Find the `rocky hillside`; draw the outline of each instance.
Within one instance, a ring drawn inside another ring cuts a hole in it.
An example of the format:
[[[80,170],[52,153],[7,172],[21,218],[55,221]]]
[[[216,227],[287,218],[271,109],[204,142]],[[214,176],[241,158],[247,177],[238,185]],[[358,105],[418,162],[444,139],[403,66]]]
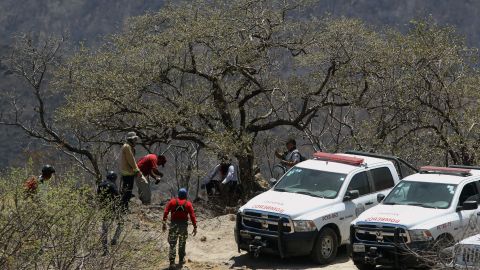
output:
[[[23,1],[5,0],[0,2],[0,68],[0,94],[5,92],[12,89],[21,93],[24,87],[16,81],[7,69],[1,59],[8,54],[13,35],[20,32],[30,32],[43,36],[51,34],[68,33],[73,44],[84,42],[88,45],[93,46],[105,35],[117,32],[128,17],[160,9],[164,1],[154,1],[140,0],[136,1],[122,0],[89,1],[75,0],[27,0]],[[360,18],[376,26],[389,26],[402,29],[406,28],[411,19],[430,17],[442,25],[451,25],[457,28],[460,33],[465,36],[469,44],[476,47],[480,46],[480,19],[477,15],[480,10],[480,1],[466,0],[409,0],[401,1],[379,0],[320,0],[312,9],[313,16],[321,16],[328,13],[334,16],[343,16]],[[25,136],[18,130],[1,126],[0,131],[0,168],[15,164],[23,164],[26,155],[23,154],[26,148],[31,153],[40,146]],[[6,96],[0,95],[0,108],[6,101]]]

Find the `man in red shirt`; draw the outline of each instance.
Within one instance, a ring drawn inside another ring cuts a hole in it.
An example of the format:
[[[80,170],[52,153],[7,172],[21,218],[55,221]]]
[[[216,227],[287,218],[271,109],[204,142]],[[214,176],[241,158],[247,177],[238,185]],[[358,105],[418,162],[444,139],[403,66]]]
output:
[[[150,181],[146,177],[152,176],[156,180],[155,184],[159,183],[160,179],[164,175],[157,169],[158,165],[162,165],[164,167],[166,160],[165,156],[161,155],[149,154],[138,160],[137,165],[143,177],[137,177],[136,179],[139,192],[140,200],[145,204],[151,204],[151,196]]]
[[[166,163],[166,159],[165,156],[161,155],[152,154],[148,154],[140,159],[137,163],[137,165],[144,176],[150,176],[154,178],[156,182],[157,185],[161,177],[163,177],[163,173],[162,173],[158,170],[158,166],[161,164],[163,168]]]
[[[167,227],[166,222],[169,214],[171,211],[171,222],[168,236],[168,240],[170,247],[169,253],[170,269],[175,269],[176,245],[178,239],[179,245],[179,264],[182,265],[185,263],[185,253],[186,241],[188,237],[188,215],[194,227],[192,234],[194,237],[197,232],[197,228],[196,219],[192,203],[187,200],[187,191],[185,188],[181,188],[178,193],[178,198],[172,198],[166,207],[164,212],[162,229],[165,231]]]

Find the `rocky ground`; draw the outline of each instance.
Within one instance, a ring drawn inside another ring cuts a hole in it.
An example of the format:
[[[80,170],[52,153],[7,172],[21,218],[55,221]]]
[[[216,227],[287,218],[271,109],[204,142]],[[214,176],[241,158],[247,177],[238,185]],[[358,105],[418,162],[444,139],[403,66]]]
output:
[[[206,222],[200,223],[198,233],[196,237],[190,237],[187,246],[187,252],[189,261],[186,266],[190,269],[289,269],[335,269],[339,270],[346,269],[356,269],[349,260],[344,249],[335,263],[329,266],[320,267],[312,263],[309,258],[299,258],[283,260],[275,256],[262,256],[258,258],[253,258],[244,252],[238,253],[236,244],[233,235],[235,221],[235,217],[232,213],[210,219]]]
[[[206,269],[218,270],[223,269],[335,269],[337,270],[356,269],[348,258],[345,248],[341,249],[338,259],[332,264],[327,266],[319,266],[312,263],[309,257],[304,257],[288,259],[283,260],[275,256],[263,255],[259,258],[253,258],[244,252],[238,253],[233,233],[235,222],[235,214],[223,214],[219,216],[213,217],[216,214],[200,205],[196,210],[199,222],[198,231],[196,236],[189,235],[187,243],[187,264],[177,269],[201,270]],[[168,248],[167,244],[166,233],[162,233],[160,222],[162,217],[163,205],[158,204],[149,207],[139,206],[135,212],[135,218],[131,219],[135,225],[136,229],[143,232],[147,232],[159,241],[159,248],[165,256]],[[165,259],[156,269],[166,269],[169,267]]]

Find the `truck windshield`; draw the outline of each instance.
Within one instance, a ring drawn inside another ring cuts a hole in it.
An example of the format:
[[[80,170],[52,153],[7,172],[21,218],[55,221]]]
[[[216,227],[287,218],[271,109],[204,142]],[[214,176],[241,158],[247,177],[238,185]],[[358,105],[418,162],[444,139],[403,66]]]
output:
[[[332,199],[336,197],[346,177],[346,174],[322,171],[302,168],[294,167],[283,176],[275,186],[274,190],[283,192],[287,192],[303,194],[311,196]]]
[[[383,202],[385,204],[392,205],[396,204],[403,205],[412,205],[429,208],[447,209],[450,205],[456,189],[456,185],[426,182],[405,181],[405,180],[399,183],[389,194]]]

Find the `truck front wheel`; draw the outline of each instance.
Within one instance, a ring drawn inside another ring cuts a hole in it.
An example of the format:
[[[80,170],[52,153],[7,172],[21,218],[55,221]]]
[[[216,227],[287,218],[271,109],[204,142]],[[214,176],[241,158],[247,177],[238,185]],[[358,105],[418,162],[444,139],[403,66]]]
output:
[[[316,242],[312,251],[311,255],[313,260],[317,263],[322,264],[326,264],[330,263],[335,259],[337,252],[338,243],[338,239],[337,235],[333,229],[326,227],[321,230],[317,237]]]

